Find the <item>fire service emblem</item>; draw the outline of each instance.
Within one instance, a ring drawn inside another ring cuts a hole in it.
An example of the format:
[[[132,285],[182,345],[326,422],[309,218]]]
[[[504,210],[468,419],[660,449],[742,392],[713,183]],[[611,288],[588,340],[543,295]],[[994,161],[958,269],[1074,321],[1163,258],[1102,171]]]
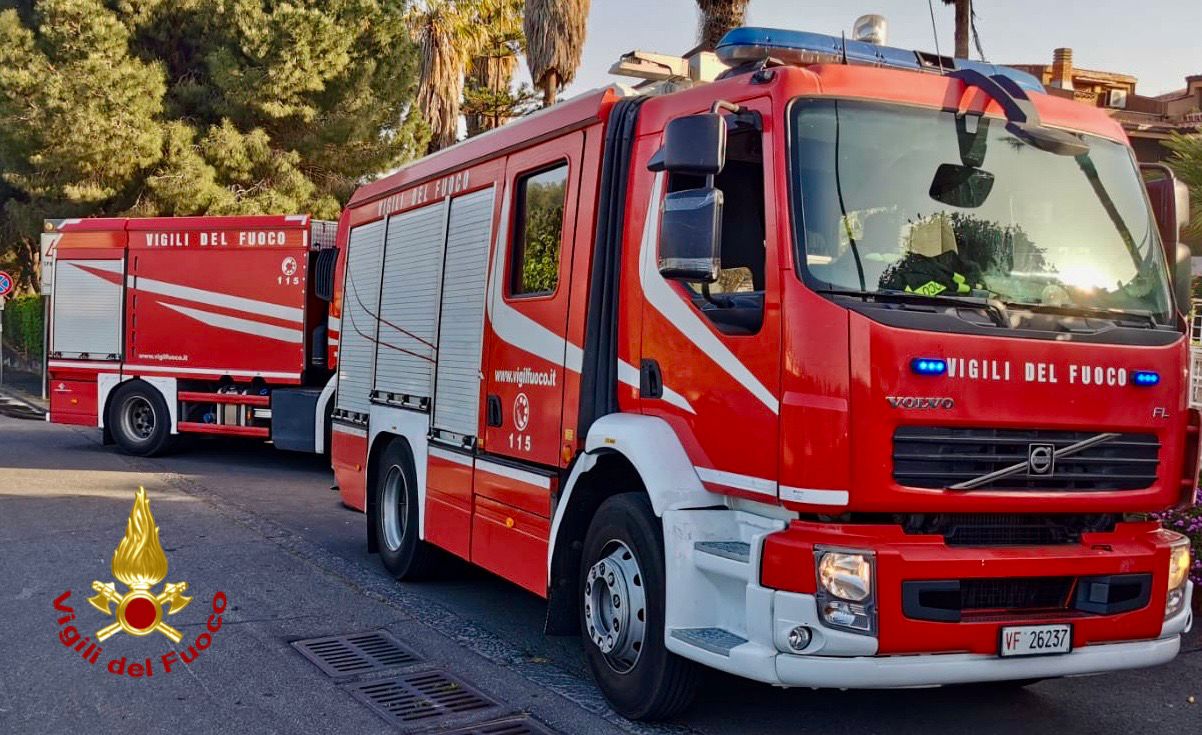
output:
[[[159,632],[176,645],[154,658],[130,661],[127,656],[109,657],[103,667],[112,675],[151,678],[158,672],[169,674],[181,664],[190,664],[209,648],[222,626],[229,599],[223,591],[216,591],[205,616],[191,622],[203,624],[190,642],[183,641],[183,633],[163,620],[189,607],[193,597],[186,596],[187,582],[169,582],[156,589],[168,575],[168,563],[145,490],[138,488],[125,531],[112,556],[111,569],[116,581],[92,581],[91,588],[95,594],[87,599],[91,606],[113,620],[88,637],[79,630],[85,626],[71,603],[72,591],[67,589],[52,602],[57,615],[58,641],[68,650],[73,651],[88,664],[100,666],[104,650],[101,644],[120,632],[141,638]]]
[[[184,595],[188,586],[186,582],[167,583],[158,594],[152,590],[167,576],[168,562],[159,540],[159,529],[155,524],[144,488],[139,488],[128,520],[125,534],[114,552],[111,567],[114,577],[129,588],[124,594],[118,593],[114,582],[93,581],[92,588],[97,594],[87,600],[91,605],[107,615],[113,615],[112,605],[116,605],[116,621],[96,632],[96,637],[101,643],[121,630],[136,636],[145,636],[158,631],[177,644],[183,639],[180,631],[163,621],[163,607],[167,605],[167,615],[174,615],[186,607],[193,599]]]

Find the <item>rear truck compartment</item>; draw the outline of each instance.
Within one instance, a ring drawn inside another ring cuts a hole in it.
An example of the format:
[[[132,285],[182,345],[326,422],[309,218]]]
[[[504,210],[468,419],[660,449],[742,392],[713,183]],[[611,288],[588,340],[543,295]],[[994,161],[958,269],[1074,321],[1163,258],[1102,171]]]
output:
[[[134,453],[161,453],[181,434],[223,435],[274,441],[281,449],[326,452],[327,408],[332,395],[330,353],[332,338],[327,314],[337,262],[333,223],[313,221],[307,215],[281,216],[150,218],[108,218],[46,221],[54,259],[50,277],[48,368],[51,422],[98,426],[109,440]]]

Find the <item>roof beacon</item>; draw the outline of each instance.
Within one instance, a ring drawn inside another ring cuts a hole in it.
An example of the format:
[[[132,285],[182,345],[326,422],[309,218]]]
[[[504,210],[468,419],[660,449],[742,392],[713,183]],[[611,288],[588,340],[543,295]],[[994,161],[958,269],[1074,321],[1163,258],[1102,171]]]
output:
[[[757,27],[741,27],[732,30],[725,35],[716,48],[717,56],[729,66],[736,67],[744,63],[760,61],[769,57],[786,64],[798,65],[846,63],[943,74],[972,68],[989,78],[998,75],[1008,78],[1020,87],[1029,91],[1044,92],[1043,86],[1034,76],[1016,69],[958,58],[940,57],[929,53],[886,46],[857,39],[869,39],[867,28],[875,23],[865,21],[874,16],[865,16],[857,21],[855,27],[856,39],[844,40],[840,37],[808,32]],[[879,34],[883,42],[885,34],[885,22],[880,18]]]
[[[868,14],[858,17],[853,25],[852,36],[854,40],[875,45],[883,45],[887,43],[888,23],[884,16],[877,14]]]

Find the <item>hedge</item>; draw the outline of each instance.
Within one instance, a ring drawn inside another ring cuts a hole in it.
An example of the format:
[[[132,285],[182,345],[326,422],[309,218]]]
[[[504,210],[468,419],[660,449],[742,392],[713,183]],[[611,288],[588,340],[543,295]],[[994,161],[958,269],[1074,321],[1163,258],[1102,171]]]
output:
[[[43,346],[43,308],[42,297],[38,295],[27,295],[8,300],[3,311],[3,338],[5,350],[10,350],[28,361],[41,362]]]

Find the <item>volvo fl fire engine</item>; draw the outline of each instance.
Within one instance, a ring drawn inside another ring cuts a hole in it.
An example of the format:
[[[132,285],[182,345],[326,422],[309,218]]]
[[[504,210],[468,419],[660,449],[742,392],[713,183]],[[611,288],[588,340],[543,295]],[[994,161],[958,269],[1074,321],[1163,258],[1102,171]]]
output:
[[[43,241],[43,292],[49,295],[48,389],[50,400],[49,421],[100,427],[107,441],[132,454],[151,455],[166,451],[182,433],[268,438],[280,449],[324,452],[333,389],[328,354],[337,343],[337,323],[327,321],[337,259],[334,223],[311,220],[308,215],[276,216],[149,218],[102,218],[47,221]]]
[[[367,511],[368,544],[398,578],[421,577],[443,551],[462,557],[548,599],[548,632],[580,634],[599,685],[619,712],[636,719],[664,716],[685,705],[700,665],[783,686],[878,688],[1031,680],[1155,665],[1172,660],[1191,621],[1187,540],[1138,515],[1189,502],[1197,473],[1198,416],[1188,408],[1182,260],[1177,245],[1179,187],[1160,178],[1147,192],[1121,127],[1100,110],[1047,94],[1035,79],[1015,70],[799,32],[746,28],[731,32],[716,51],[726,70],[708,84],[668,78],[669,94],[629,94],[616,87],[591,92],[426,158],[358,190],[343,213],[337,236],[347,255],[335,308],[342,325],[331,459],[345,504]],[[1171,218],[1159,232],[1151,202]]]

